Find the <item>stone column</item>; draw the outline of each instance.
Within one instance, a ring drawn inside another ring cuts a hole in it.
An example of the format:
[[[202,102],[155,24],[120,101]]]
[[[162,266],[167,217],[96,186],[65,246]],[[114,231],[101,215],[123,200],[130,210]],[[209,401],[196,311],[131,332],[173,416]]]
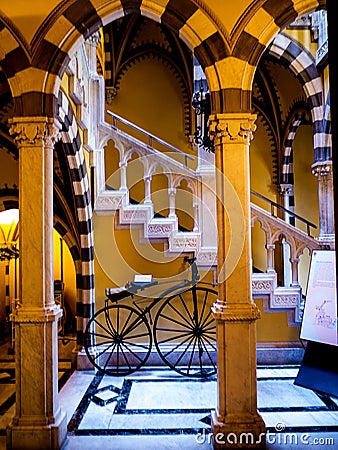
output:
[[[176,213],[175,206],[176,192],[176,188],[170,187],[168,188],[169,204],[169,218],[177,218]]]
[[[294,197],[294,192],[293,185],[291,184],[280,184],[279,187],[279,193],[282,199],[283,205],[284,208],[292,212],[294,212],[294,206],[290,204],[290,197]],[[285,221],[286,222],[290,224],[295,225],[295,221],[294,217],[289,215],[288,213],[284,212],[283,217]]]
[[[55,304],[53,289],[53,174],[53,147],[57,134],[58,128],[53,120],[43,117],[34,118],[13,118],[10,131],[14,136],[19,149],[19,184],[20,188],[19,205],[20,217],[19,221],[20,231],[20,302],[11,317],[14,323],[16,371],[16,408],[14,417],[7,429],[7,448],[15,450],[34,449],[38,450],[59,449],[66,437],[67,429],[66,416],[60,409],[58,397],[58,320],[62,314],[60,306]]]
[[[274,257],[275,244],[266,244],[267,256],[267,271],[268,273],[275,272]]]
[[[120,191],[124,191],[124,192],[128,191],[127,184],[127,162],[125,161],[121,161],[119,162],[120,172]]]
[[[150,204],[152,203],[151,196],[151,186],[152,176],[147,176],[144,178],[145,188],[145,196],[144,203],[146,204]]]
[[[290,262],[290,246],[283,237],[282,244],[282,259],[281,263],[283,271],[284,286],[291,286],[292,282],[292,274]],[[294,213],[294,186],[291,184],[279,184],[279,193],[281,197],[283,206],[286,209]],[[282,215],[285,222],[291,225],[295,226],[295,217],[285,212]],[[290,200],[292,197],[292,205]]]
[[[324,162],[317,162],[312,167],[312,172],[318,180],[318,195],[319,213],[320,231],[318,239],[321,243],[334,246],[335,236],[334,213],[333,175],[332,161],[326,161]]]
[[[265,448],[265,425],[257,410],[256,347],[256,321],[260,316],[259,310],[252,300],[251,285],[250,185],[249,170],[249,147],[255,127],[254,123],[256,116],[244,114],[218,114],[210,117],[210,133],[214,138],[216,158],[217,204],[217,221],[219,237],[218,254],[219,280],[219,298],[213,306],[213,314],[216,320],[217,332],[218,400],[216,410],[212,414],[212,429],[215,449],[233,448]],[[237,253],[235,263],[229,260],[233,245]]]

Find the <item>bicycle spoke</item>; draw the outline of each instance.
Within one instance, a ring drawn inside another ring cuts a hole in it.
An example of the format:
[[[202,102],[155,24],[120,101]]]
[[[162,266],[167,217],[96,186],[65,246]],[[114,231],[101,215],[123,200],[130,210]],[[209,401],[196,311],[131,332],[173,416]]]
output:
[[[173,348],[164,355],[162,355],[166,357],[171,354],[183,345],[190,339],[191,342],[194,338],[194,336],[189,336],[181,342],[177,344],[177,346]]]
[[[190,371],[190,370],[193,357],[195,351],[196,343],[196,339],[194,340],[193,349],[191,353],[189,362],[187,372],[188,375]]]
[[[123,334],[127,325],[128,324],[130,319],[133,314],[133,312],[134,311],[130,310],[127,320],[126,320],[124,325],[121,331],[121,334]]]
[[[132,368],[131,364],[130,364],[128,359],[126,355],[123,350],[122,345],[121,343],[121,351],[126,362],[130,370]]]
[[[210,341],[210,340],[207,336],[203,336],[204,340],[213,348],[215,352],[217,352],[217,348],[216,347],[215,342]]]
[[[109,362],[113,354],[114,350],[115,346],[116,348],[116,344],[115,342],[110,353],[104,365],[104,369],[105,371],[108,365],[108,361]]]
[[[129,348],[128,347],[127,343],[125,342],[123,342],[123,344],[132,355],[133,355],[141,362],[143,359],[136,354],[138,353],[136,353]]]
[[[110,331],[109,329],[108,329],[104,326],[103,325],[100,321],[99,323],[95,317],[93,320],[94,324],[95,323],[108,334],[108,335],[113,337],[113,335]]]
[[[200,326],[202,328],[203,328],[214,322],[215,319],[212,316],[212,311],[210,310],[207,316],[203,322]],[[210,317],[211,315],[211,319],[206,325],[206,322]]]
[[[117,331],[113,325],[111,319],[109,315],[109,310],[105,309],[105,319],[108,326],[111,330],[113,335],[116,335]]]
[[[173,322],[177,324],[183,326],[181,327],[186,327],[186,325],[178,321],[171,317],[167,316],[163,314],[159,314],[159,317],[161,317],[171,322]],[[192,325],[187,322],[189,327],[190,327],[191,331],[192,329]]]
[[[175,364],[175,368],[178,364],[183,358],[187,352],[188,349],[190,345],[194,339],[194,337],[191,337],[190,341],[183,352],[182,352],[180,356],[177,360]],[[179,348],[179,347],[180,346],[176,347]]]
[[[206,291],[204,297],[202,308],[200,315],[200,320],[198,322],[197,326],[200,326],[201,322],[203,318],[204,313],[206,304],[207,302],[208,295],[208,291]]]
[[[216,326],[210,326],[212,327],[204,328],[203,329],[203,335],[206,334],[212,334],[216,336]]]
[[[136,335],[128,336],[127,334],[126,336],[128,339],[136,339],[140,337],[149,336],[149,333],[147,332],[143,332],[143,333]],[[124,338],[126,337],[124,336],[122,335],[120,336]]]
[[[188,326],[191,326],[192,318],[191,318],[189,313],[187,309],[187,311],[191,320],[191,322],[187,322],[189,321],[183,316],[181,312],[174,307],[171,302],[170,300],[168,303],[168,306],[172,309],[185,321]],[[183,303],[186,309],[186,306],[182,298],[180,297],[183,302]],[[171,317],[170,320],[172,320]],[[181,325],[184,326],[184,324]]]
[[[124,340],[123,343],[124,344],[128,344],[128,345],[137,347],[142,348],[147,350],[148,348],[148,346],[144,344],[135,343]]]
[[[216,366],[206,346],[204,342],[202,340],[202,346],[203,344],[206,354],[207,352],[208,358],[210,361],[215,371],[216,371]]]
[[[115,343],[111,344],[106,348],[104,349],[100,352],[96,354],[95,355],[94,357],[93,355],[94,360],[98,359],[99,358],[104,354],[112,347],[116,344],[113,344]]]
[[[186,305],[186,303],[183,298],[182,295],[183,294],[180,294],[178,295],[185,310],[191,321],[191,323],[193,323],[193,319]],[[191,292],[189,291],[184,291],[187,292]]]
[[[161,341],[157,341],[157,342],[159,345],[162,344],[181,338],[181,336],[173,336],[175,337],[171,337]],[[183,331],[182,329],[182,333],[191,335],[191,331]],[[167,331],[171,331],[173,330],[169,330]]]
[[[142,325],[142,319],[143,321],[141,314],[140,316],[136,318],[124,332],[124,335],[127,335],[133,331],[139,326]]]
[[[106,339],[107,339],[107,335],[104,335],[99,333],[93,332],[88,333],[91,334],[89,335],[95,338],[96,337],[100,337]],[[100,343],[96,344],[93,344],[93,346],[102,344]],[[114,339],[114,337],[110,337],[113,339]]]

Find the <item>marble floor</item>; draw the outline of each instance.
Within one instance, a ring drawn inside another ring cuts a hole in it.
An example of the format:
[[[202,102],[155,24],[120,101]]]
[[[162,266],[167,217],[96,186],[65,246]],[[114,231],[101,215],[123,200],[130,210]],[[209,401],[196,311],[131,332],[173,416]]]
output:
[[[93,371],[71,371],[65,362],[60,361],[59,370],[59,397],[62,408],[67,413],[68,427],[68,439],[61,450],[95,450],[99,449],[136,450],[183,450],[212,449],[210,429],[210,411],[215,408],[217,397],[216,377],[205,380],[188,379],[166,368],[143,369],[131,375],[119,378],[100,374]],[[311,390],[295,385],[294,381],[299,369],[298,365],[288,366],[278,366],[259,366],[257,370],[258,384],[258,408],[267,426],[267,448],[284,450],[295,449],[308,449],[310,444],[324,450],[338,448],[338,398],[319,395]],[[0,356],[0,449],[5,449],[5,428],[14,412],[15,395],[14,382],[14,368],[9,357],[4,361]]]

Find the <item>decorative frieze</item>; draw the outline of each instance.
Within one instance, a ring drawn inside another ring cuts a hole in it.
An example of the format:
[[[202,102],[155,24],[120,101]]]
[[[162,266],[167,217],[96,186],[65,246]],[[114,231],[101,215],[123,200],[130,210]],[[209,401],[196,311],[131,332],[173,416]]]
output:
[[[167,237],[171,233],[173,226],[172,224],[148,224],[148,228],[147,229],[148,233],[148,237],[159,237],[157,236]]]
[[[115,211],[119,210],[122,205],[122,196],[102,196],[104,195],[97,197],[95,204],[95,210],[99,213],[102,211]]]
[[[252,287],[253,293],[257,294],[262,293],[269,293],[273,291],[273,285],[272,281],[264,280],[253,280],[252,283]]]
[[[275,307],[279,307],[283,308],[288,307],[293,307],[297,306],[299,300],[299,296],[290,294],[292,295],[274,295],[273,298],[272,306]]]
[[[135,222],[144,221],[147,219],[147,212],[143,210],[137,210],[136,208],[132,210],[126,210],[122,209],[121,211],[120,218],[121,223],[131,223]]]

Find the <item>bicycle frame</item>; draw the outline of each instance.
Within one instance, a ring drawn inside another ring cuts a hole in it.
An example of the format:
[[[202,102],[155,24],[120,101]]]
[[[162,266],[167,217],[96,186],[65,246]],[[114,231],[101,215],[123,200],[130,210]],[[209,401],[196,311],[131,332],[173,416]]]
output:
[[[200,278],[195,258],[184,257],[184,261],[188,263],[191,268],[191,278],[183,280],[157,294],[145,307],[138,305],[143,299],[133,300],[132,304],[119,301],[131,297],[152,286],[161,284],[156,280],[145,282],[129,282],[122,288],[106,289],[106,295],[105,306],[97,311],[91,318],[87,325],[85,332],[85,349],[88,357],[95,367],[107,374],[114,375],[125,375],[139,369],[147,360],[152,348],[152,342],[156,347],[157,352],[165,364],[182,375],[196,377],[206,377],[212,375],[216,372],[216,365],[211,355],[211,351],[216,351],[215,341],[216,337],[216,328],[211,312],[211,305],[217,300],[217,292],[207,287],[200,286],[213,283],[199,282]],[[160,303],[154,316],[152,318],[152,309]]]
[[[138,309],[143,317],[147,316],[151,317],[151,310],[160,302],[171,294],[175,292],[176,293],[183,292],[188,289],[196,285],[200,278],[196,261],[195,257],[190,258],[188,257],[184,257],[184,261],[188,263],[191,269],[191,280],[185,279],[180,283],[173,286],[169,288],[164,291],[158,296],[148,305],[143,308],[143,309],[139,307],[136,301],[133,301],[133,305]],[[132,297],[138,293],[138,292],[143,291],[149,287],[160,284],[155,280],[149,283],[145,282],[128,282],[126,285],[126,290],[113,294],[109,300],[114,303],[118,303],[122,298]],[[105,302],[105,307],[109,306],[108,299]]]

